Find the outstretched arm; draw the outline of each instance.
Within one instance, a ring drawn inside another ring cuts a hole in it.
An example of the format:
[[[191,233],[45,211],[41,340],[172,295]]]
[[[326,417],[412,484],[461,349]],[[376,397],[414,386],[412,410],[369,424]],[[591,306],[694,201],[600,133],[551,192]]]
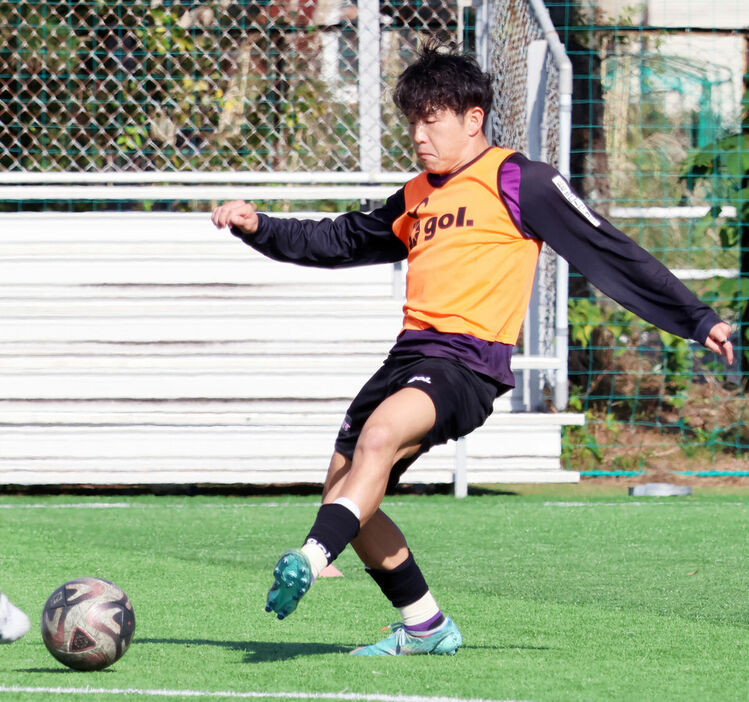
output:
[[[510,160],[520,172],[516,211],[520,213],[519,225],[524,232],[544,241],[601,291],[647,321],[671,333],[698,341],[726,358],[730,364],[733,360],[733,350],[728,339],[731,329],[711,308],[703,303],[659,261],[597,213],[590,210],[557,171],[549,165],[514,155]]]
[[[332,268],[381,263],[391,263],[406,258],[408,252],[405,246],[392,232],[392,224],[404,211],[404,191],[400,190],[386,201],[385,205],[369,213],[359,211],[341,214],[334,219],[310,220],[271,217],[256,212],[254,206],[243,201],[231,201],[215,209],[211,220],[219,228],[229,226],[233,234],[250,246],[272,259],[309,266]]]

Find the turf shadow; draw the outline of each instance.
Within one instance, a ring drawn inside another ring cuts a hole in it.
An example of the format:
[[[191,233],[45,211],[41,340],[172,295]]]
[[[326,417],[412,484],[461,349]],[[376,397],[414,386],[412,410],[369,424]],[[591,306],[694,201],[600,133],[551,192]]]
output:
[[[150,638],[148,639],[136,639],[137,644],[171,644],[187,646],[216,646],[244,652],[245,654],[244,661],[253,663],[286,660],[304,656],[338,653],[347,653],[355,647],[354,645],[346,646],[335,644],[300,642],[235,641],[227,641],[203,639],[184,639]]]
[[[66,668],[28,668],[24,669],[17,669],[16,672],[23,673],[36,673],[71,674],[81,674],[91,671],[83,671]],[[114,672],[111,670],[101,670],[96,673],[109,673]]]
[[[461,650],[488,650],[501,651],[516,650],[539,651],[545,651],[552,650],[551,647],[545,646],[530,646],[508,645],[465,645],[461,646]]]

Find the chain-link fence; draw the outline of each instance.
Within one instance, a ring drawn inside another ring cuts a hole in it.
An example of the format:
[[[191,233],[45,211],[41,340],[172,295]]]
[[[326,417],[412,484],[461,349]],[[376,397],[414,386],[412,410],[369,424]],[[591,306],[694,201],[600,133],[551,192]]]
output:
[[[560,124],[560,66],[549,45],[548,32],[554,28],[549,22],[545,28],[540,20],[544,7],[534,8],[531,2],[499,2],[490,2],[487,9],[487,67],[494,79],[494,102],[490,122],[490,135],[494,143],[519,150],[531,158],[546,161],[567,174],[569,170],[569,123]],[[532,300],[523,333],[524,351],[549,356],[567,357],[567,333],[559,334],[560,327],[566,323],[557,324],[557,299],[566,300],[567,267],[545,244],[541,250]],[[566,362],[557,374],[550,371],[528,374],[535,406],[542,404],[543,387],[553,390],[554,404],[561,409],[567,404]],[[482,46],[480,18],[476,45],[480,53]],[[560,148],[560,142],[566,138],[567,148]]]
[[[551,13],[566,45],[575,76],[571,165],[573,183],[592,205],[658,257],[735,328],[732,339],[738,357],[731,369],[699,345],[663,333],[596,294],[579,275],[570,278],[570,373],[572,405],[590,414],[585,428],[567,430],[568,460],[592,474],[626,475],[657,471],[739,476],[749,474],[746,391],[749,387],[749,230],[749,115],[747,63],[749,5],[741,0],[651,0],[638,4],[604,0],[597,2],[549,2]]]
[[[455,2],[350,2],[346,0],[220,0],[205,2],[94,0],[87,2],[38,2],[34,0],[12,0],[0,3],[0,94],[3,130],[0,139],[0,167],[7,170],[137,171],[142,170],[410,170],[414,165],[402,126],[391,110],[387,92],[421,37],[437,33],[454,41],[463,30]]]

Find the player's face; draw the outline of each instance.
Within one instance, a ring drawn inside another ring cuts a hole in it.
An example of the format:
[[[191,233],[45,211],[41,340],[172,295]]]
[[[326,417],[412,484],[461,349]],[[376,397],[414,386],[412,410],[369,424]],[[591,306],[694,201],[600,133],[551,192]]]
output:
[[[483,111],[479,108],[475,108],[460,116],[449,109],[443,109],[423,117],[416,117],[409,119],[409,132],[417,158],[427,171],[441,174],[453,172],[475,158],[475,136],[481,129],[483,118]]]

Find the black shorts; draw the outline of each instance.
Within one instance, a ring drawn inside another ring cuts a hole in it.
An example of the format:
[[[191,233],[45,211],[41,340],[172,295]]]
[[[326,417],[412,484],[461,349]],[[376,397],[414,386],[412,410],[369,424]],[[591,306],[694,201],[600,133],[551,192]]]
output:
[[[349,407],[335,443],[335,450],[351,460],[362,428],[369,417],[385,398],[406,387],[415,387],[428,394],[436,408],[436,422],[422,440],[420,448],[415,455],[398,461],[393,467],[388,484],[388,492],[393,489],[406,469],[420,456],[432,447],[468,434],[485,422],[492,412],[494,399],[510,388],[488,377],[475,372],[454,360],[417,354],[391,354],[376,373],[367,381]]]

